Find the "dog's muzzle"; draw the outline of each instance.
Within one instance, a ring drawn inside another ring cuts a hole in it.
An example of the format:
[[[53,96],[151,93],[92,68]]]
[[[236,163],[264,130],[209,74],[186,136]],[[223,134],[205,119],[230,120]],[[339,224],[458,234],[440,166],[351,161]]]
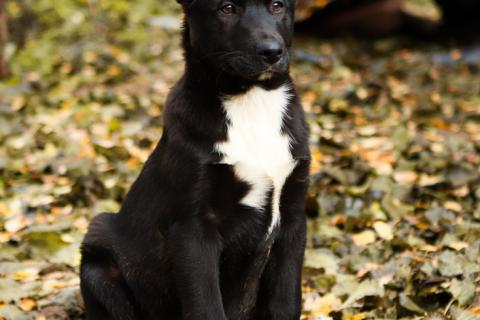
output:
[[[273,65],[279,62],[282,58],[284,54],[284,50],[282,45],[276,41],[266,41],[257,47],[257,53],[261,60],[267,65]]]

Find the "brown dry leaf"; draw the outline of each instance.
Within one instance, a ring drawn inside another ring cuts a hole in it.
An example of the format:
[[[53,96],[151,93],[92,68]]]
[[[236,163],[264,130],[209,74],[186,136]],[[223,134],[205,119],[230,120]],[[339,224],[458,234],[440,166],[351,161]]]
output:
[[[311,90],[306,92],[302,95],[302,102],[309,104],[313,104],[317,97],[317,93],[314,91]]]
[[[473,307],[468,310],[469,312],[480,316],[480,306],[475,306]]]

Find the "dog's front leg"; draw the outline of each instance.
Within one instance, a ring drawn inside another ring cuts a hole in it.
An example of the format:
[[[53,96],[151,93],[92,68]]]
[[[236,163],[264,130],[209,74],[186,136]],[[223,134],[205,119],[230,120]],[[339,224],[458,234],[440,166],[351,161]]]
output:
[[[301,313],[301,277],[306,239],[306,216],[304,211],[305,199],[308,187],[308,174],[309,162],[299,164],[287,181],[283,189],[281,209],[282,213],[280,232],[272,248],[269,261],[262,277],[261,287],[255,320],[299,320]]]
[[[298,226],[281,236],[272,249],[271,257],[263,276],[263,286],[260,292],[259,299],[259,313],[255,320],[299,320],[301,312],[301,275],[305,244],[303,227]]]
[[[221,247],[220,237],[217,231],[214,227],[205,224],[199,216],[195,216],[185,221],[178,222],[170,228],[168,240],[169,256],[171,260],[175,283],[182,306],[182,320],[227,320],[224,310],[219,282],[219,259]]]

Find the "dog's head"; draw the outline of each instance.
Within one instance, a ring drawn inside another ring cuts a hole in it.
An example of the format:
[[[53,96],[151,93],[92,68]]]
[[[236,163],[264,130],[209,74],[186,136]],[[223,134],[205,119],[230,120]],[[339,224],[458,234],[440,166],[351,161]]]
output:
[[[295,0],[176,0],[183,5],[186,17],[188,45],[197,59],[226,73],[231,76],[243,78],[252,81],[264,81],[287,74],[289,67],[289,49],[292,41],[294,17]]]

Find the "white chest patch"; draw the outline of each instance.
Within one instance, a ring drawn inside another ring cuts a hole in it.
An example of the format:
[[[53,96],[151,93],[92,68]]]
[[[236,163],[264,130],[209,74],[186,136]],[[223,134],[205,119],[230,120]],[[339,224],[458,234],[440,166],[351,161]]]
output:
[[[262,210],[266,205],[269,192],[273,191],[272,204],[272,221],[268,231],[269,235],[273,231],[274,227],[280,223],[280,201],[283,185],[295,166],[295,162],[290,151],[291,138],[281,132],[284,117],[287,116],[286,111],[289,101],[288,87],[283,86],[275,90],[268,91],[258,87],[253,88],[245,94],[226,98],[223,103],[227,118],[229,120],[227,141],[217,144],[216,148],[223,156],[222,163],[232,165],[238,178],[248,183],[251,187],[249,193],[241,200],[242,204]]]

